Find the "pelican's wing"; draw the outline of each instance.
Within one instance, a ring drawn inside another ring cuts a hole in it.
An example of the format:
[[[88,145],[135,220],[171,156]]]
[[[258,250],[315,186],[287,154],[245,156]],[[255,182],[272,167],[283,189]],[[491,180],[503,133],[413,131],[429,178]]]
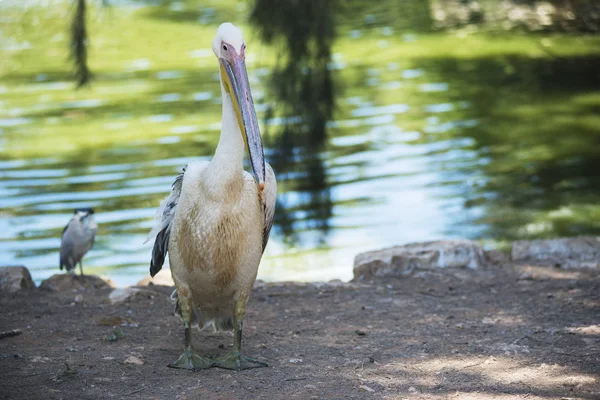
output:
[[[156,224],[150,233],[149,237],[146,242],[154,238],[155,239],[150,266],[150,275],[153,277],[161,270],[167,253],[171,229],[182,188],[183,180],[187,165],[178,175],[172,185],[171,192],[167,198],[161,204],[156,215]]]
[[[275,175],[271,167],[268,163],[265,163],[265,185],[261,196],[261,200],[264,217],[263,240],[263,244],[262,251],[264,252],[268,241],[270,232],[274,218],[276,201],[277,185]]]

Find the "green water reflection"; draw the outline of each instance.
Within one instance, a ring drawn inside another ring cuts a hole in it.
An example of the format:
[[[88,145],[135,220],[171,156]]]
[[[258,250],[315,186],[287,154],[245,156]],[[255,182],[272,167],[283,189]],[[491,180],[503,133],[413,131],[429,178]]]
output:
[[[156,209],[178,170],[193,158],[210,158],[218,141],[221,104],[216,62],[209,46],[217,25],[225,19],[245,27],[251,83],[269,160],[278,174],[280,191],[275,229],[259,274],[264,279],[349,279],[353,256],[359,251],[414,241],[453,237],[480,239],[490,246],[502,246],[511,239],[600,233],[600,38],[593,33],[558,32],[557,23],[523,21],[542,30],[533,32],[501,31],[502,21],[472,25],[491,16],[491,2],[482,2],[484,8],[460,14],[436,1],[373,2],[343,1],[320,2],[302,1],[280,3],[267,0],[240,2],[226,0],[123,4],[89,9],[90,67],[96,77],[89,88],[74,91],[69,67],[66,23],[71,3],[48,8],[33,0],[22,7],[3,7],[0,41],[0,251],[2,264],[27,264],[37,281],[57,271],[59,235],[74,207],[95,206],[101,226],[96,246],[86,260],[88,271],[108,275],[120,284],[134,283],[147,274],[150,245],[142,245]]]

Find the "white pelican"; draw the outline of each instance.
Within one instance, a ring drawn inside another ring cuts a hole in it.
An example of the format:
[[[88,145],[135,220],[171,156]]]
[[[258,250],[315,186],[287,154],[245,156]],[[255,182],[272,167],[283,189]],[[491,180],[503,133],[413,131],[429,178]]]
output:
[[[245,44],[240,30],[230,23],[223,23],[218,29],[212,48],[219,62],[222,99],[222,127],[219,142],[212,161],[191,161],[176,178],[170,194],[163,202],[157,213],[158,223],[150,235],[156,235],[149,274],[154,276],[161,268],[168,251],[172,276],[176,287],[172,297],[177,300],[176,311],[182,318],[185,328],[185,351],[170,367],[196,370],[213,366],[230,369],[242,369],[268,366],[242,354],[242,329],[246,306],[273,221],[277,186],[272,168],[264,160],[262,144],[245,66]],[[191,338],[191,329],[194,325],[201,329],[212,326],[215,331],[235,330],[233,352],[214,360],[196,355]],[[244,146],[247,148],[254,177],[243,169]]]
[[[59,264],[60,270],[66,267],[66,271],[75,274],[76,264],[79,263],[81,276],[83,276],[82,261],[84,256],[93,246],[97,230],[97,225],[94,220],[94,210],[91,208],[79,208],[74,210],[73,216],[62,232],[60,252],[60,260]]]

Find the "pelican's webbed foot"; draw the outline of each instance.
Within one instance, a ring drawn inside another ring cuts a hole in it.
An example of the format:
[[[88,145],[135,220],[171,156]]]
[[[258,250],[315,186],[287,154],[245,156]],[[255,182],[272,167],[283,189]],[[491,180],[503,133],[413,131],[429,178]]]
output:
[[[234,343],[233,350],[227,354],[214,360],[213,366],[226,369],[235,370],[241,370],[255,368],[268,367],[267,364],[242,354],[242,342],[243,320],[245,313],[245,307],[247,299],[247,296],[242,296],[236,300],[234,310]]]
[[[233,370],[242,370],[246,369],[255,368],[268,367],[268,365],[253,358],[246,356],[241,353],[234,350],[234,351],[228,354],[218,358],[214,360],[213,365],[216,367]]]
[[[213,362],[211,359],[197,355],[192,347],[188,347],[180,356],[176,361],[168,365],[168,367],[175,368],[183,369],[187,369],[193,371],[209,368],[213,366]]]

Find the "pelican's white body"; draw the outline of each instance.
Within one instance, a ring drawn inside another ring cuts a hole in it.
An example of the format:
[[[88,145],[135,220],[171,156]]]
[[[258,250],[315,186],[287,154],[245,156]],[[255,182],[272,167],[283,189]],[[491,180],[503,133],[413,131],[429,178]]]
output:
[[[184,175],[181,194],[170,237],[168,251],[172,274],[179,296],[190,298],[193,309],[192,324],[202,328],[211,324],[217,331],[229,325],[233,314],[235,300],[240,296],[244,298],[248,296],[255,280],[262,254],[264,218],[257,185],[253,177],[240,167],[234,171],[219,163],[219,159],[216,155],[212,162],[194,162],[189,164]],[[265,190],[271,189],[275,184],[273,170],[268,166]]]
[[[193,313],[191,323],[202,328],[212,325],[216,330],[231,329],[235,301],[240,298],[246,302],[256,277],[265,241],[264,234],[268,235],[272,221],[277,187],[274,173],[269,165],[265,163],[265,182],[262,192],[252,175],[242,169],[245,145],[230,94],[225,91],[222,82],[222,129],[219,143],[214,156],[210,162],[196,161],[189,164],[184,173],[179,197],[171,225],[168,247],[170,266],[179,301],[190,300]],[[212,47],[218,57],[220,38],[227,36],[228,42],[239,50],[243,44],[242,33],[230,24],[223,24]]]

